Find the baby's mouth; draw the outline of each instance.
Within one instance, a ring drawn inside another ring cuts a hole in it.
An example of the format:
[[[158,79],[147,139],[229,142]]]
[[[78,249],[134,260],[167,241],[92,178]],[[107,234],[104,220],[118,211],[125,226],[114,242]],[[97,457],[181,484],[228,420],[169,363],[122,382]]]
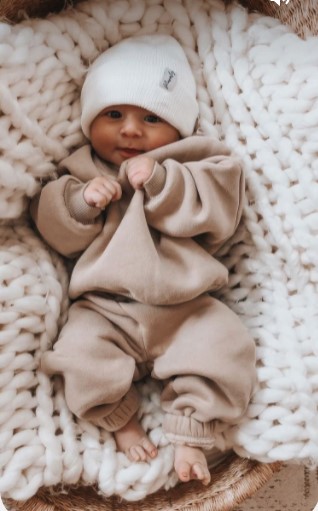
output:
[[[137,156],[144,153],[146,151],[141,150],[141,149],[125,147],[119,147],[118,150],[120,153],[124,158],[129,158]]]

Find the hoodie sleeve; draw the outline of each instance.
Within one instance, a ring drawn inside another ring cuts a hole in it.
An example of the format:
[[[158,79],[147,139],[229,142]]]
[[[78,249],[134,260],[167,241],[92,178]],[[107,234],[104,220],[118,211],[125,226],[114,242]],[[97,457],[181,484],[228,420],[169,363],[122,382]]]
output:
[[[245,185],[242,167],[238,159],[228,155],[217,155],[200,161],[180,164],[174,160],[169,159],[160,164],[156,162],[151,176],[145,184],[145,211],[148,223],[154,228],[167,235],[177,237],[190,237],[201,236],[209,246],[211,250],[217,250],[226,240],[232,236],[238,225],[242,212]]]
[[[31,216],[39,232],[48,244],[54,249],[62,255],[70,258],[75,257],[85,250],[102,230],[103,226],[103,218],[99,209],[88,206],[82,197],[83,190],[85,185],[75,178],[69,175],[65,175],[56,180],[49,182],[36,197],[32,200],[30,208]]]

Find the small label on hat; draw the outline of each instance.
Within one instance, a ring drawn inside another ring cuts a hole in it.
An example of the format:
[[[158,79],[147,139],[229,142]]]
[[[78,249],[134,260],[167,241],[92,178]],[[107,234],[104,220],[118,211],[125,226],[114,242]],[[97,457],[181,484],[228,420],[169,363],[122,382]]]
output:
[[[171,91],[173,90],[175,86],[177,81],[177,77],[176,72],[169,68],[166,68],[164,72],[163,77],[160,83],[160,86],[165,89]]]

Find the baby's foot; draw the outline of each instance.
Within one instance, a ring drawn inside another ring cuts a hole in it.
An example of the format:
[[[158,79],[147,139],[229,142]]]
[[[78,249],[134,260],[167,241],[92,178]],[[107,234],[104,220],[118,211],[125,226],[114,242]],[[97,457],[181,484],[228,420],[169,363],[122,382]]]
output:
[[[200,448],[187,446],[188,445],[176,445],[175,450],[175,455],[174,466],[179,478],[182,482],[186,482],[190,480],[196,479],[202,481],[203,484],[206,485],[210,482],[211,478],[210,472],[209,472],[206,458],[203,452]]]
[[[136,417],[135,415],[124,427],[114,433],[115,438],[118,450],[125,453],[130,460],[135,462],[142,461],[146,461],[148,456],[151,458],[155,458],[159,452],[156,447],[149,439]]]

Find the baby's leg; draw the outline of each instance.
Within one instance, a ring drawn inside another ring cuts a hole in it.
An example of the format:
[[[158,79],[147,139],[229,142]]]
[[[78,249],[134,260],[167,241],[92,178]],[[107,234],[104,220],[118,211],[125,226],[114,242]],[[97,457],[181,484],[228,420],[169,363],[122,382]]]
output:
[[[175,454],[174,467],[180,480],[184,482],[195,479],[201,481],[206,486],[211,480],[210,472],[209,472],[206,458],[201,448],[184,445],[175,445]]]
[[[201,449],[211,449],[215,444],[215,421],[220,420],[235,423],[246,410],[255,383],[255,345],[249,334],[236,315],[225,306],[212,297],[202,296],[188,303],[164,309],[166,317],[160,319],[163,325],[173,324],[170,335],[165,336],[170,342],[154,361],[153,376],[164,382],[164,386],[161,396],[162,408],[166,412],[163,425],[164,434],[173,443],[177,445],[175,459],[175,468],[181,480],[198,478],[206,485],[210,479],[207,468],[207,462]],[[189,449],[188,445],[197,447]],[[169,318],[168,312],[174,316]]]
[[[118,449],[126,454],[131,461],[146,461],[147,457],[154,458],[159,454],[156,447],[149,439],[138,420],[135,414],[126,425],[114,433],[115,438]]]
[[[70,307],[68,319],[53,350],[46,353],[42,360],[42,369],[49,374],[62,374],[65,382],[65,397],[71,411],[79,417],[90,422],[107,431],[112,432],[123,429],[125,433],[129,422],[139,409],[140,397],[133,381],[136,370],[135,354],[127,341],[128,336],[134,337],[133,328],[127,328],[123,331],[121,324],[130,326],[129,320],[119,304],[110,300],[100,299],[98,304],[90,300],[78,300]]]

